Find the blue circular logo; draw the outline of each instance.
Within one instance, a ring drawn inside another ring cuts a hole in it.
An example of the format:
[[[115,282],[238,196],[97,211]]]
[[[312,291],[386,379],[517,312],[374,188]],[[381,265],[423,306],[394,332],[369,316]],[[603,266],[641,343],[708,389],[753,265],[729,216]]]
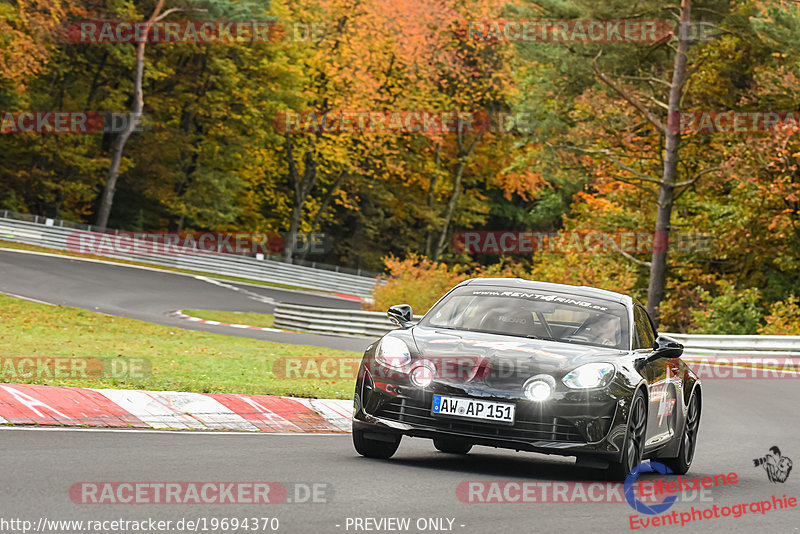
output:
[[[663,475],[672,474],[672,471],[666,466],[657,462],[643,462],[633,468],[626,478],[624,484],[624,490],[626,499],[632,508],[640,513],[651,515],[657,515],[662,513],[669,509],[677,500],[677,495],[671,495],[658,504],[648,505],[637,499],[634,493],[634,485],[640,474],[643,473],[655,472]]]

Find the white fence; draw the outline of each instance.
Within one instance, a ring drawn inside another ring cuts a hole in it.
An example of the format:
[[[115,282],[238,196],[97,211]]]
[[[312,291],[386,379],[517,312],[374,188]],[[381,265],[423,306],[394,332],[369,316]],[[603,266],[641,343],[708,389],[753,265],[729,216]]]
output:
[[[364,297],[371,297],[377,278],[274,261],[230,254],[193,253],[189,250],[181,254],[134,252],[137,248],[146,251],[146,243],[139,243],[142,246],[132,246],[130,253],[116,250],[98,255],[156,265],[259,281],[284,284],[305,288],[342,293]],[[89,233],[96,238],[102,234],[89,231],[90,227],[78,224],[32,216],[30,221],[8,218],[11,214],[0,211],[0,239],[62,250],[70,250],[67,242],[71,235],[70,243],[79,241],[74,234]],[[138,243],[133,239],[132,244]]]

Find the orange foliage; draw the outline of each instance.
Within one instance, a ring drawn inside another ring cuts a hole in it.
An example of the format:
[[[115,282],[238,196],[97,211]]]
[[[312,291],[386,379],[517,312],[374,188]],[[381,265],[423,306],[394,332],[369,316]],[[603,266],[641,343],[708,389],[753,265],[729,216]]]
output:
[[[779,301],[773,304],[770,310],[770,314],[765,317],[766,324],[759,329],[759,334],[770,335],[800,335],[800,299],[792,295],[784,301]]]
[[[375,311],[384,311],[395,304],[410,304],[416,314],[424,314],[450,289],[466,279],[476,277],[519,277],[525,275],[518,266],[500,264],[484,268],[479,268],[471,272],[462,266],[448,267],[445,263],[433,262],[422,256],[413,253],[403,260],[390,256],[383,259],[390,276],[384,285],[379,286],[373,293],[374,302],[365,308]]]
[[[63,24],[68,16],[84,14],[85,10],[77,6],[77,0],[49,0],[45,2],[33,0],[18,0],[16,9],[8,4],[0,5],[0,33],[3,37],[0,41],[0,70],[19,92],[23,91],[28,80],[41,72],[43,65],[47,62],[49,52],[54,40],[63,28]]]

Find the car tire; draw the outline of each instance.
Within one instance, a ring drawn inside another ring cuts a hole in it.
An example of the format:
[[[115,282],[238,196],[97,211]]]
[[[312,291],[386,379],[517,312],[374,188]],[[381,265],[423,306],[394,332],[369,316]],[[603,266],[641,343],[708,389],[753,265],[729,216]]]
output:
[[[442,452],[454,454],[466,454],[472,449],[472,444],[462,442],[457,440],[443,438],[433,439],[434,448]]]
[[[693,393],[690,397],[685,424],[681,438],[681,443],[677,457],[663,459],[662,463],[668,467],[675,474],[682,475],[687,473],[691,465],[695,452],[701,412],[701,405],[699,396]]]
[[[352,433],[353,443],[356,451],[361,455],[370,458],[383,459],[387,459],[393,456],[397,450],[401,440],[401,436],[397,435],[385,434],[385,440],[381,439],[373,439],[365,437],[365,431],[361,430],[353,429]]]
[[[647,406],[644,395],[641,390],[637,390],[631,402],[627,425],[626,437],[623,446],[622,456],[620,462],[611,462],[607,470],[608,477],[612,480],[624,480],[632,470],[642,462],[644,445],[646,439],[647,417]]]

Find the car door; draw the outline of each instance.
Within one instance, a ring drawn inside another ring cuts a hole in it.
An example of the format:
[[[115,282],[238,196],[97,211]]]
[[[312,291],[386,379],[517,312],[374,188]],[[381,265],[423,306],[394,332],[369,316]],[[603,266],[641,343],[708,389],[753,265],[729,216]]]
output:
[[[648,383],[649,399],[646,447],[655,447],[666,442],[675,434],[676,420],[675,412],[677,400],[677,385],[680,381],[679,364],[677,359],[660,358],[652,360],[645,365],[644,373]],[[652,354],[656,336],[652,323],[645,309],[637,303],[634,308],[634,349],[642,351],[646,357]]]

